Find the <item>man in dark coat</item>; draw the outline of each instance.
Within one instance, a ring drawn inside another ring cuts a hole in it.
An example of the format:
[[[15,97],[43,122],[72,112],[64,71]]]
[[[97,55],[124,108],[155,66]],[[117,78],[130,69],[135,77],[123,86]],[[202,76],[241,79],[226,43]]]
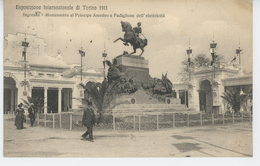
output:
[[[89,135],[90,142],[91,140],[93,143],[93,136],[92,129],[95,124],[95,120],[96,122],[95,118],[94,109],[92,106],[92,102],[90,101],[88,102],[88,106],[84,111],[84,112],[82,120],[82,125],[86,126],[87,127],[87,131],[81,136],[84,138],[88,137],[86,136]]]
[[[30,120],[31,124],[31,128],[32,127],[35,121],[35,111],[33,107],[34,105],[32,102],[31,105],[29,109],[28,110]]]

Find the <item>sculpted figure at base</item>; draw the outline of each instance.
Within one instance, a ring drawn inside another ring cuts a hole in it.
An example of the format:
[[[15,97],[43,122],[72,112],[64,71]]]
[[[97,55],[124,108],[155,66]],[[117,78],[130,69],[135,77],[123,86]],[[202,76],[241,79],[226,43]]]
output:
[[[136,53],[136,49],[140,48],[142,51],[142,53],[138,56],[141,56],[142,55],[144,51],[144,47],[147,46],[148,42],[147,39],[141,39],[139,36],[140,33],[142,33],[141,25],[140,21],[137,25],[139,26],[133,29],[130,23],[129,22],[125,22],[121,21],[122,31],[125,32],[124,37],[125,38],[119,38],[114,41],[114,42],[118,42],[116,41],[120,40],[124,42],[123,44],[127,46],[129,46],[128,42],[129,43],[133,46],[133,49],[135,51],[129,54],[133,54]]]

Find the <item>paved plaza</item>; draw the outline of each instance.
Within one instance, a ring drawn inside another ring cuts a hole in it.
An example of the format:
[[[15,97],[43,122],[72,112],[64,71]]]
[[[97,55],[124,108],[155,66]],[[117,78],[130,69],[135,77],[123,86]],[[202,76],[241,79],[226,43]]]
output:
[[[29,124],[25,124],[25,129],[21,130],[17,130],[14,125],[14,121],[4,120],[4,157],[253,157],[252,132],[252,124],[248,122],[220,125],[198,126],[200,127],[187,127],[150,131],[112,131],[94,131],[94,142],[85,141],[81,139],[82,131],[73,131],[62,129],[58,129],[46,128],[38,126],[30,127]]]

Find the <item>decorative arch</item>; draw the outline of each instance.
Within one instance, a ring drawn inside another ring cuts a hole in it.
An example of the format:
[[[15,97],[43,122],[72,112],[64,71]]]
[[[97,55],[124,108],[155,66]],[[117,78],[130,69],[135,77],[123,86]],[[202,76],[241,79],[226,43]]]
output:
[[[211,86],[212,86],[212,80],[211,79],[204,76],[203,76],[197,81],[197,85],[196,86],[199,91],[200,89],[201,83],[206,80],[208,80],[209,81]]]
[[[214,99],[213,94],[213,88],[211,79],[205,78],[203,78],[198,81],[198,89],[199,101],[200,111],[202,111],[206,113],[210,113],[212,112],[213,100]]]
[[[98,83],[97,82],[94,78],[90,78],[84,81],[84,85],[85,85],[89,82],[91,81],[92,82]]]
[[[14,79],[16,88],[20,87],[20,85],[19,81],[12,73],[8,72],[4,72],[4,77],[12,77],[10,78]]]

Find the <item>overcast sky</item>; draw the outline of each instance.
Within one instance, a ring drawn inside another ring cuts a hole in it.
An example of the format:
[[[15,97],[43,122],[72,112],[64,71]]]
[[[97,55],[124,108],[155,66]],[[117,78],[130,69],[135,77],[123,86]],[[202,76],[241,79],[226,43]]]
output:
[[[59,49],[64,60],[69,63],[80,63],[80,57],[77,50],[82,46],[84,51],[86,51],[86,56],[83,60],[83,64],[97,68],[102,68],[101,56],[104,49],[104,42],[109,61],[125,51],[132,52],[132,47],[123,45],[121,41],[113,43],[114,40],[124,35],[121,29],[120,21],[126,21],[131,23],[133,27],[140,21],[142,24],[143,35],[149,40],[142,57],[149,60],[150,74],[153,77],[161,77],[162,73],[168,72],[168,76],[172,82],[178,81],[179,77],[177,77],[180,70],[182,60],[187,59],[185,51],[189,46],[189,37],[190,39],[190,45],[193,50],[193,56],[200,54],[206,54],[210,59],[209,45],[212,41],[214,32],[214,40],[218,45],[217,54],[224,56],[227,63],[232,60],[239,45],[239,37],[240,39],[240,47],[244,50],[241,55],[243,68],[248,72],[252,71],[252,3],[248,0],[190,0],[183,2],[183,0],[161,1],[142,1],[142,3],[137,1],[122,1],[118,2],[114,1],[95,2],[87,1],[28,1],[24,2],[20,0],[12,1],[5,1],[4,15],[4,37],[9,33],[14,34],[18,32],[25,32],[31,34],[37,34],[38,37],[44,38],[46,45],[45,52],[51,56],[56,56]],[[91,14],[98,13],[113,14],[112,18],[99,18],[73,17],[69,18],[39,17],[23,17],[23,13],[33,13],[36,11],[28,10],[17,10],[16,5],[53,5],[70,5],[74,6],[74,11],[50,10],[40,10],[43,14],[48,13],[72,13]],[[139,17],[130,18],[114,17],[114,13],[119,14],[164,14],[165,18],[137,18]],[[104,11],[98,10],[82,10],[82,5],[87,5],[98,6],[102,5],[107,6],[108,10]],[[81,5],[81,10],[75,10],[76,5]],[[142,52],[138,49],[137,53],[138,55]]]

